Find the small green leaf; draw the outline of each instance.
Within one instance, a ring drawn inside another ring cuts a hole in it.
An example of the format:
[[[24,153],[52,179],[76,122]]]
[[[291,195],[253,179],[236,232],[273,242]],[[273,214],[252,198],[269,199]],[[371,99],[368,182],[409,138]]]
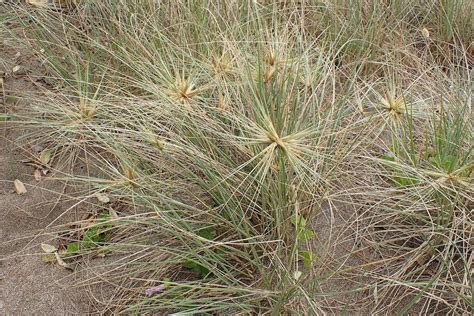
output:
[[[5,114],[0,114],[0,122],[10,120],[11,117],[9,115]]]
[[[209,240],[213,240],[215,236],[211,230],[212,229],[207,228],[205,229],[203,229],[198,232],[197,231],[197,235],[201,237]]]
[[[66,254],[72,254],[78,252],[79,248],[79,246],[77,242],[72,243],[68,244],[66,250]]]
[[[42,259],[43,263],[51,263],[56,261],[56,259],[54,255],[46,255],[42,256]]]
[[[390,161],[394,162],[395,161],[395,157],[387,155],[382,155],[381,158],[383,160]]]
[[[418,182],[418,180],[413,178],[403,177],[393,176],[395,177],[391,177],[391,180],[395,183],[397,187],[403,187],[407,186],[416,185]]]
[[[84,249],[92,249],[97,247],[99,243],[105,241],[105,235],[99,233],[99,228],[101,228],[100,224],[99,226],[96,226],[89,229],[84,233],[83,238],[81,244]]]
[[[300,215],[295,215],[290,218],[290,222],[296,227],[304,227],[306,223],[306,221],[304,217]]]
[[[309,251],[301,251],[299,254],[301,258],[302,256],[304,267],[306,268],[310,268],[312,264],[316,261],[316,255]]]
[[[5,104],[15,105],[18,101],[18,97],[14,96],[7,96],[5,99]]]
[[[47,165],[50,161],[53,153],[53,150],[51,149],[46,149],[41,152],[39,157],[40,161],[43,165]]]
[[[183,263],[183,267],[190,269],[192,269],[197,265],[194,261],[188,260]]]
[[[188,260],[183,263],[183,267],[190,269],[194,272],[198,274],[203,278],[209,274],[209,270],[205,267],[191,260]]]
[[[444,171],[449,172],[451,172],[454,168],[456,160],[456,157],[455,157],[451,155],[447,155],[445,158],[444,156],[441,162],[441,165]]]
[[[101,212],[99,215],[99,219],[109,219],[110,216],[109,213],[104,211],[105,212]]]
[[[302,228],[298,231],[297,236],[297,240],[300,241],[307,241],[313,238],[314,236],[314,231],[310,229],[304,228]]]
[[[209,273],[211,271],[205,267],[201,265],[198,265],[198,270],[199,270],[198,272],[202,278],[206,277]]]

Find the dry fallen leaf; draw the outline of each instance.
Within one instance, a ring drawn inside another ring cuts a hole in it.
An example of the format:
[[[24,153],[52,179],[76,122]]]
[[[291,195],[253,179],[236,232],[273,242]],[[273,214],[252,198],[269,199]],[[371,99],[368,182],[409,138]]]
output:
[[[294,279],[297,281],[299,280],[302,274],[302,272],[300,271],[295,271],[293,277],[294,275]]]
[[[154,294],[158,294],[164,291],[166,285],[162,284],[161,285],[152,287],[145,290],[145,294],[149,297],[153,296]]]
[[[14,182],[15,190],[15,192],[19,195],[25,194],[27,191],[25,185],[19,180],[17,178]]]
[[[67,269],[73,269],[59,256],[58,252],[54,252],[54,253],[56,260],[60,266],[61,266]]]
[[[111,219],[115,220],[119,218],[119,217],[116,211],[112,209],[109,210],[109,215],[110,219]]]
[[[31,148],[34,153],[39,153],[43,151],[44,149],[45,148],[41,145],[37,144],[33,146],[31,147],[33,148]]]
[[[42,250],[46,253],[53,253],[57,251],[58,250],[57,247],[54,246],[49,244],[43,243],[41,245]]]
[[[40,169],[37,169],[35,170],[33,175],[36,181],[40,181],[42,177],[42,171],[41,173]]]
[[[95,195],[98,201],[104,203],[108,203],[110,202],[110,198],[105,194],[103,194],[99,193]]]
[[[428,29],[425,27],[423,27],[421,31],[423,36],[426,38],[429,38],[430,37],[430,33]]]
[[[21,66],[17,65],[18,66],[14,66],[12,70],[13,73],[16,73],[20,71],[21,70]]]

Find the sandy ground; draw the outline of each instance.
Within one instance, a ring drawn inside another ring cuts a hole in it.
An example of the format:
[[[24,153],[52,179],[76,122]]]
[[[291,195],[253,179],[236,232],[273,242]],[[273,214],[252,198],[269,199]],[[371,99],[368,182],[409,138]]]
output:
[[[69,208],[64,202],[58,203],[58,192],[64,192],[63,184],[50,178],[38,182],[33,176],[34,168],[21,162],[28,155],[29,148],[21,149],[16,141],[22,132],[3,122],[0,122],[0,315],[56,315],[89,314],[91,310],[86,293],[76,287],[71,272],[56,264],[45,264],[42,260],[42,251],[39,244],[49,238],[43,234],[50,224],[60,224],[72,219],[77,215],[74,211],[69,212],[58,221],[54,221]],[[13,95],[18,91],[34,91],[34,86],[27,76],[9,74],[14,66],[26,62],[15,49],[10,47],[5,35],[0,34],[0,74],[5,73],[3,89],[0,85],[0,113],[11,112],[28,105],[21,102],[15,105],[4,102],[7,95]],[[15,194],[13,182],[17,178],[26,185],[27,193],[22,195]]]
[[[79,314],[87,304],[86,296],[74,288],[69,279],[70,272],[56,264],[46,264],[41,261],[41,248],[37,245],[46,238],[42,236],[36,237],[58,215],[64,211],[61,204],[51,211],[51,204],[43,202],[55,201],[55,194],[47,193],[44,189],[58,190],[59,186],[54,182],[38,184],[32,176],[32,167],[26,167],[19,161],[21,157],[8,140],[2,139],[0,143],[0,177],[1,181],[0,192],[0,252],[1,256],[0,267],[0,315],[52,315]],[[28,192],[20,196],[12,191],[12,181],[20,178],[27,186]]]

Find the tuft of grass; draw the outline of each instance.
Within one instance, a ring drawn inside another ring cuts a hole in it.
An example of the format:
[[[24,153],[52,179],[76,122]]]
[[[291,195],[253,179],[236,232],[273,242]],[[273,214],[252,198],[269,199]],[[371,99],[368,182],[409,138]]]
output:
[[[466,21],[459,2],[451,1],[419,1],[409,6],[406,1],[332,1],[314,4],[289,1],[193,1],[189,2],[125,1],[83,1],[68,10],[15,6],[14,22],[26,37],[17,37],[45,67],[39,73],[49,85],[44,95],[26,95],[35,106],[14,116],[29,130],[24,140],[43,143],[54,155],[56,177],[77,185],[77,201],[94,209],[94,225],[86,220],[65,251],[64,259],[82,263],[83,286],[105,284],[112,289],[108,296],[90,292],[94,300],[102,304],[102,311],[163,314],[309,314],[340,313],[350,310],[376,314],[414,311],[464,313],[472,304],[471,259],[472,219],[472,82],[464,26]],[[420,33],[440,17],[445,19],[438,32]],[[78,161],[85,161],[91,171],[85,176],[73,168]],[[100,193],[109,203],[94,200]]]

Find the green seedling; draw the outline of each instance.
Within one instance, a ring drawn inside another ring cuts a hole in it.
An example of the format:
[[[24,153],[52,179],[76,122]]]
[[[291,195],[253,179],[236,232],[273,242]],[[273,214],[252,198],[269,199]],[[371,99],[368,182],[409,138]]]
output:
[[[183,267],[189,269],[198,274],[201,278],[205,278],[210,273],[209,269],[205,267],[197,262],[192,260],[188,260],[183,263]],[[208,240],[213,240],[215,237],[212,231],[208,228],[201,230],[196,234],[199,236],[204,238]]]
[[[18,97],[10,95],[5,98],[5,104],[10,105],[16,105],[18,103],[19,99]]]
[[[76,255],[81,251],[93,250],[100,246],[107,238],[107,231],[111,226],[107,221],[109,218],[109,214],[105,212],[99,213],[99,217],[95,223],[84,232],[80,240],[68,244],[65,250],[62,254],[63,257],[67,258],[71,256]]]
[[[306,221],[304,217],[300,215],[294,215],[290,220],[290,221],[293,225],[295,228],[296,233],[296,237],[298,241],[307,241],[311,240],[314,236],[314,231],[311,229],[305,227],[306,223]]]
[[[291,217],[290,221],[295,228],[297,242],[305,242],[311,240],[314,236],[314,231],[311,229],[305,227],[307,222],[303,216],[299,215],[295,215]],[[299,251],[299,257],[303,259],[303,263],[304,267],[309,269],[316,259],[316,256],[312,252],[306,250],[306,251]]]
[[[309,269],[316,260],[316,255],[309,251],[302,251],[298,253],[300,254],[299,255],[303,260],[303,264],[305,268]]]
[[[392,164],[389,162],[391,162],[395,163],[396,159],[392,156],[384,155],[380,158],[384,161],[389,163],[384,163],[385,166],[387,170],[391,171],[392,174],[388,178],[398,187],[403,187],[410,186],[418,184],[418,180],[414,178],[409,177],[399,168],[394,165],[396,164]]]

